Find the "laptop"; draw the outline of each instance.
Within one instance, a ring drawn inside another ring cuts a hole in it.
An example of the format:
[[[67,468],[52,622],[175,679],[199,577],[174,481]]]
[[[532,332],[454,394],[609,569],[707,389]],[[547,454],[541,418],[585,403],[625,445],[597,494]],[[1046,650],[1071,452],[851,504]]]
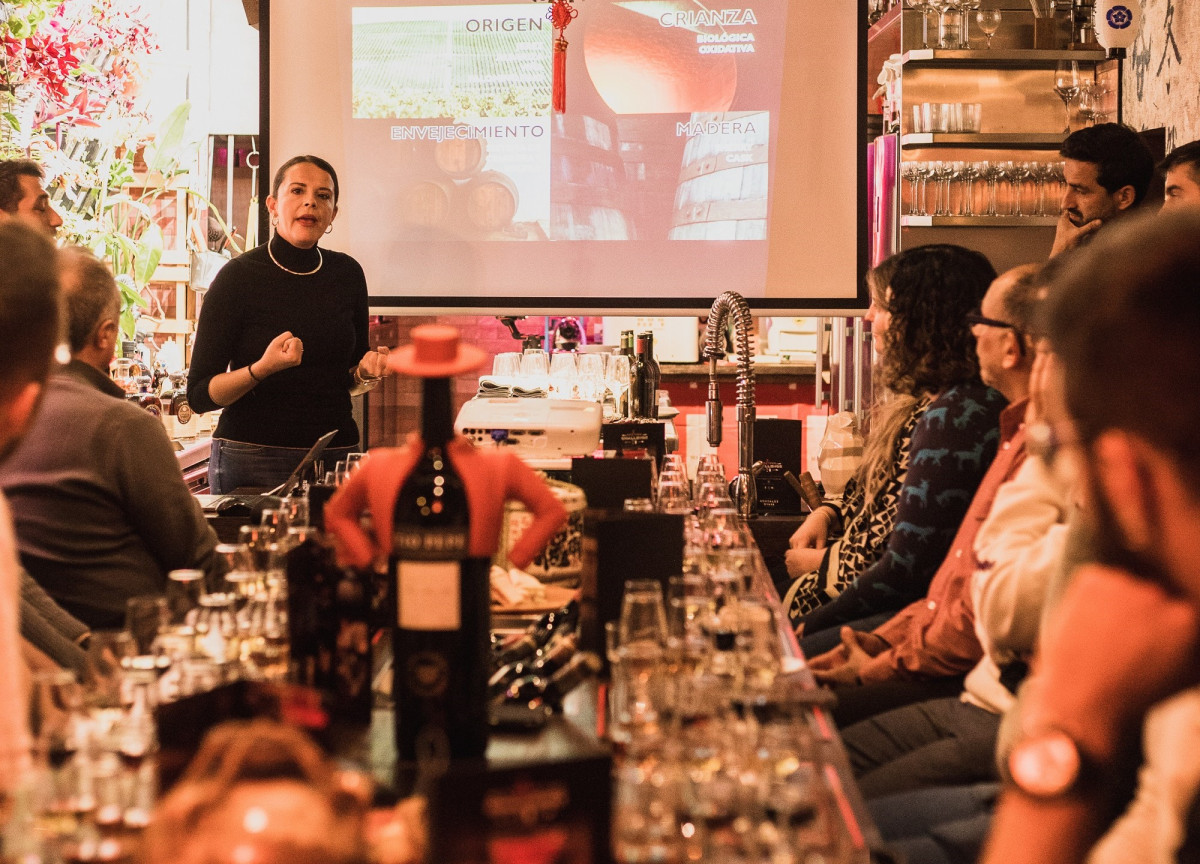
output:
[[[288,496],[300,483],[308,471],[321,456],[338,431],[335,429],[321,436],[305,454],[300,462],[283,483],[263,494],[247,494],[233,493],[222,495],[195,495],[205,513],[214,515],[245,516],[257,517],[262,510],[278,504],[279,500]]]

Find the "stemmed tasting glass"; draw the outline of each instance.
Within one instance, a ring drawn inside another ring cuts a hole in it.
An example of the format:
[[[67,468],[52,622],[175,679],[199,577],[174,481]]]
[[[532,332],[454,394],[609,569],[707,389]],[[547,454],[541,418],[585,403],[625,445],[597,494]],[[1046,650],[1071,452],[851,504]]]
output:
[[[1068,136],[1071,132],[1070,123],[1070,103],[1078,95],[1080,87],[1080,76],[1077,60],[1058,61],[1056,66],[1054,84],[1054,91],[1063,102],[1066,115],[1066,126],[1064,134]]]
[[[1081,82],[1078,94],[1078,105],[1079,115],[1083,121],[1084,125],[1094,125],[1098,112],[1098,106],[1099,100],[1097,87],[1094,81],[1085,79]]]
[[[966,50],[970,49],[970,22],[981,7],[982,0],[961,0],[960,4],[962,20],[960,48]]]
[[[1053,180],[1055,171],[1053,163],[1035,162],[1032,166],[1034,179],[1036,183],[1037,201],[1035,216],[1047,216],[1047,182]]]
[[[918,184],[921,177],[922,167],[921,163],[917,162],[905,162],[902,166],[901,173],[903,178],[909,182],[910,190],[909,203],[907,215],[917,215],[918,209]]]
[[[939,161],[934,163],[934,175],[938,182],[937,191],[937,206],[934,216],[950,216],[951,212],[949,207],[950,195],[950,182],[953,172],[953,163],[946,161]]]
[[[29,728],[34,743],[33,752],[40,762],[43,758],[49,773],[49,800],[44,802],[49,814],[69,817],[73,813],[82,813],[94,808],[87,771],[84,763],[88,757],[89,722],[83,708],[83,692],[73,671],[65,668],[38,672],[31,676]]]
[[[999,9],[992,9],[984,10],[980,9],[975,15],[976,21],[980,29],[984,33],[986,40],[986,47],[989,51],[991,47],[991,40],[1000,27],[1003,12]]]
[[[1018,217],[1023,216],[1023,189],[1025,181],[1033,176],[1028,163],[1018,162],[1010,162],[1007,167],[1007,176],[1011,186],[1010,215]]]
[[[961,176],[963,180],[963,192],[958,210],[960,216],[974,216],[974,181],[980,177],[979,166],[973,162],[956,163],[956,165],[961,164]]]
[[[998,183],[1004,176],[1004,169],[1002,163],[985,161],[980,166],[981,173],[988,185],[988,201],[985,215],[992,217],[999,216],[998,203]]]
[[[623,412],[623,406],[626,402],[630,385],[631,371],[630,359],[627,355],[619,354],[612,354],[606,356],[605,371],[605,387],[606,391],[604,399],[605,411],[605,419],[620,419]]]
[[[908,0],[908,7],[921,14],[922,49],[928,49],[931,47],[930,42],[930,13],[936,10],[931,0]]]

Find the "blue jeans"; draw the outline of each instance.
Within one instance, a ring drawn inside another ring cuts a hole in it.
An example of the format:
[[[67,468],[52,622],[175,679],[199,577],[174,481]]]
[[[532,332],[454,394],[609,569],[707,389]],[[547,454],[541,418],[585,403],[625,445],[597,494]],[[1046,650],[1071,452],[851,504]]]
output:
[[[227,494],[242,489],[265,492],[282,484],[300,463],[309,448],[274,447],[213,438],[211,446],[209,469],[210,492],[215,495]],[[323,452],[321,460],[330,467],[358,448],[354,447],[329,448]]]

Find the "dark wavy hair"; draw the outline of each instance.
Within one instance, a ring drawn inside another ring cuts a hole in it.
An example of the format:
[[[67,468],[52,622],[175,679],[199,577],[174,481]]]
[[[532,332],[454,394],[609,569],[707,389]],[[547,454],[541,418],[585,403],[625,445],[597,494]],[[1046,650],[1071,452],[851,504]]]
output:
[[[1154,157],[1144,139],[1132,127],[1116,123],[1103,123],[1077,130],[1066,138],[1060,150],[1060,155],[1064,158],[1095,164],[1097,168],[1097,181],[1110,195],[1127,185],[1134,187],[1136,205],[1145,197],[1155,172]]]
[[[904,250],[878,266],[891,268],[886,286],[876,287],[881,280],[871,280],[876,305],[891,315],[891,321],[883,339],[883,350],[876,369],[877,382],[896,393],[916,396],[935,393],[955,384],[977,377],[978,369],[974,337],[965,320],[966,315],[978,309],[985,293],[997,274],[988,259],[981,253],[952,244],[932,244]]]

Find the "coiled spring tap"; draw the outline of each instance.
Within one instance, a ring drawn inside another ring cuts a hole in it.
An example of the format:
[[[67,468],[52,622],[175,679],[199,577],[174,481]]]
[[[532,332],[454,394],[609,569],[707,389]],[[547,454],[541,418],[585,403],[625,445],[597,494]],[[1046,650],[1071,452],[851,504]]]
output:
[[[753,363],[753,319],[748,305],[743,297],[735,292],[727,291],[718,296],[710,309],[704,343],[703,355],[709,361],[709,380],[706,404],[707,443],[716,448],[722,440],[722,408],[717,381],[717,361],[724,356],[724,332],[727,320],[731,315],[733,320],[735,348],[738,357],[737,382],[738,456],[738,474],[732,485],[734,500],[740,515],[747,519],[756,508],[756,495],[753,476],[753,445],[756,408]]]

